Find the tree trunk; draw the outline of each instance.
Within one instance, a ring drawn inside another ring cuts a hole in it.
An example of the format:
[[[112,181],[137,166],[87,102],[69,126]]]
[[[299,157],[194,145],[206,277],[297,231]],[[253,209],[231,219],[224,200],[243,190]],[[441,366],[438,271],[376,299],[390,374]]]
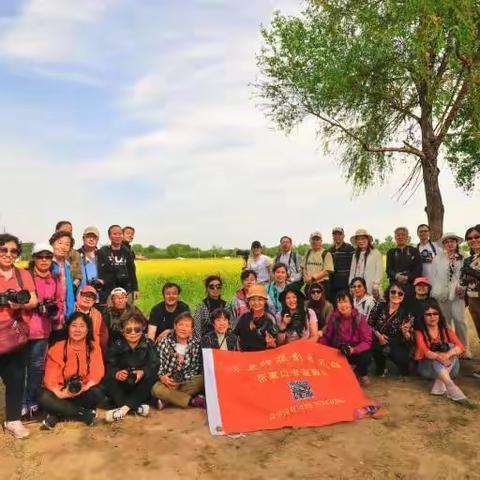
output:
[[[437,165],[437,151],[431,152],[425,152],[426,156],[421,160],[422,166],[423,180],[425,189],[426,203],[425,211],[426,211],[431,234],[431,240],[439,240],[443,234],[444,208],[443,202],[438,180],[439,172]]]

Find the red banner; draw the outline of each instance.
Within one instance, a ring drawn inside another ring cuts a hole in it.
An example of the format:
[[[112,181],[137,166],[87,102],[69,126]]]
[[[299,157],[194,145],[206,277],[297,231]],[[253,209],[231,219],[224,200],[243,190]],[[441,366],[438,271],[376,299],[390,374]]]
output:
[[[309,427],[356,420],[364,407],[373,404],[364,395],[353,371],[345,357],[336,350],[307,340],[293,342],[285,346],[260,352],[233,352],[203,349],[208,412],[210,429],[213,434],[235,433],[287,427]]]

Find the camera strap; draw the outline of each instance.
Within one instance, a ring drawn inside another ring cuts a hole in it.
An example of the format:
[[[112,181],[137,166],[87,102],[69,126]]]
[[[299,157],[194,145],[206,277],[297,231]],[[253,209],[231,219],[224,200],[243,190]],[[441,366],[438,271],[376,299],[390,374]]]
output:
[[[67,338],[64,343],[63,360],[62,376],[64,380],[65,381],[66,381],[65,374],[65,370],[67,365],[68,355],[67,349],[69,340]],[[86,359],[87,369],[86,376],[88,376],[90,372],[90,347],[89,349],[88,344],[87,342],[86,349]],[[80,377],[80,364],[79,355],[77,354],[76,353],[77,371],[76,375]]]
[[[17,282],[18,285],[21,290],[23,290],[24,286],[23,280],[20,272],[18,268],[14,267],[14,271]]]

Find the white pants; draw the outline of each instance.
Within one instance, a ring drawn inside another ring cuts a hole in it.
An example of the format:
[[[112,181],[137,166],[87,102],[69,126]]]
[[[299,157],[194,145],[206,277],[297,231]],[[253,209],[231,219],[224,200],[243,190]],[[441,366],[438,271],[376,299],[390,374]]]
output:
[[[446,301],[438,302],[446,319],[448,327],[454,329],[457,336],[460,341],[464,346],[467,351],[469,349],[468,338],[468,326],[465,313],[465,302],[461,299],[456,299],[452,301]]]

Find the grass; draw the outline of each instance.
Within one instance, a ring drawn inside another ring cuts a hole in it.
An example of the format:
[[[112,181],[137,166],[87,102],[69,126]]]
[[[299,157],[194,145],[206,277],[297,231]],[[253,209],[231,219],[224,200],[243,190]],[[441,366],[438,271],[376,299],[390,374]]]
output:
[[[217,274],[221,276],[223,281],[223,297],[227,302],[231,301],[234,293],[240,286],[240,274],[243,263],[242,259],[187,259],[181,260],[173,259],[137,261],[136,263],[140,294],[139,306],[144,313],[148,315],[152,307],[163,299],[161,292],[162,286],[167,282],[174,282],[180,285],[182,290],[180,298],[194,310],[196,306],[205,296],[204,280],[208,275]]]

